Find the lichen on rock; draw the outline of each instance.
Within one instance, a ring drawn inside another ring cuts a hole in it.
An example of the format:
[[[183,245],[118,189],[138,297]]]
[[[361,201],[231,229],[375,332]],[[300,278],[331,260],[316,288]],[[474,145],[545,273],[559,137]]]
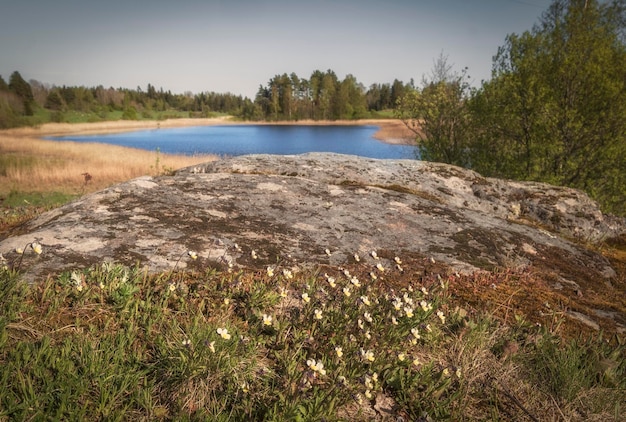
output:
[[[32,279],[79,266],[87,266],[105,261],[144,265],[149,271],[162,271],[175,267],[230,264],[258,268],[279,262],[343,265],[356,253],[366,256],[371,250],[390,250],[402,255],[430,257],[449,266],[452,271],[465,272],[502,267],[547,266],[546,255],[563,261],[562,265],[551,264],[564,279],[575,279],[583,272],[601,282],[616,274],[604,257],[583,245],[625,234],[624,219],[602,215],[596,203],[580,191],[531,182],[518,182],[486,178],[472,171],[448,165],[411,160],[382,160],[327,153],[311,153],[297,156],[253,155],[229,158],[179,170],[174,175],[138,178],[86,196],[34,219],[0,242],[0,251],[6,257],[16,248],[36,239],[46,250],[39,258],[24,262],[25,277]],[[192,263],[178,261],[187,250],[197,251],[198,260]],[[256,261],[251,258],[252,249],[258,255]]]

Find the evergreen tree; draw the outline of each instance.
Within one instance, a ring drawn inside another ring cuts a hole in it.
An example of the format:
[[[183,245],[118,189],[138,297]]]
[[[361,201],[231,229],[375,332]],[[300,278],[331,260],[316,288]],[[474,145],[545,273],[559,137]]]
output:
[[[64,109],[64,103],[62,98],[58,91],[59,90],[52,90],[48,95],[44,107],[51,110],[60,111]]]
[[[0,92],[7,91],[9,91],[9,87],[8,85],[1,75],[0,76]]]
[[[22,100],[24,108],[24,114],[29,116],[34,114],[33,113],[34,97],[32,92],[31,87],[22,77],[18,71],[14,71],[10,76],[9,85],[9,90],[18,96]]]

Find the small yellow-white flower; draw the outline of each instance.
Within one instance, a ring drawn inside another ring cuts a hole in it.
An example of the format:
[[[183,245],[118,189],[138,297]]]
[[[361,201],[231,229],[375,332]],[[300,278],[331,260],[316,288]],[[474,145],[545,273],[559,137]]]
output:
[[[357,322],[358,327],[362,330],[364,329],[364,325],[362,320],[360,319],[358,319]]]
[[[288,269],[283,269],[283,276],[288,279],[292,279],[293,277],[293,276],[292,272]]]
[[[374,353],[370,350],[367,350],[367,351],[362,348],[360,350],[361,359],[365,362],[373,362],[375,359]]]
[[[208,346],[210,351],[213,353],[215,353],[215,341],[211,341],[213,342],[210,342]]]
[[[287,293],[288,293],[286,289],[283,287],[281,287],[279,291],[279,294],[281,298],[285,298],[287,297]]]
[[[399,272],[403,272],[404,271],[402,267],[398,264],[397,263],[396,267]]]
[[[269,277],[273,277],[274,273],[274,269],[270,266],[268,266],[266,270],[267,276]]]
[[[368,323],[372,323],[373,320],[371,314],[367,312],[364,313],[364,318]]]
[[[441,321],[441,322],[445,324],[446,318],[443,312],[441,311],[437,311],[437,315],[438,317]]]
[[[421,337],[420,333],[419,335],[419,330],[417,328],[413,328],[409,331],[411,331],[411,333],[415,339],[420,339]]]
[[[392,305],[396,311],[398,311],[402,309],[403,303],[401,299],[397,297],[395,297],[392,303]]]
[[[16,253],[21,255],[22,253],[23,255],[24,251],[23,249],[18,247],[18,248],[15,249],[15,251]]]
[[[405,353],[401,352],[399,353],[398,353],[397,357],[400,362],[403,362],[406,358],[406,357]]]
[[[367,330],[364,335],[368,340],[371,339],[371,335],[370,330]]]
[[[338,358],[341,358],[343,356],[343,352],[342,347],[336,346],[334,349],[336,354]]]
[[[364,404],[363,403],[363,400],[361,394],[357,393],[354,397],[355,397],[355,401],[360,405]]]
[[[370,307],[371,303],[368,297],[368,296],[363,295],[365,296],[361,296],[360,299],[363,304]]]
[[[417,357],[413,359],[412,364],[417,367],[418,365],[419,367],[421,363],[419,359],[419,357],[418,359]]]
[[[227,340],[231,339],[231,335],[226,328],[218,328],[217,330],[217,334],[221,336],[220,337],[226,340]]]
[[[455,372],[455,375],[458,377],[456,378],[461,378],[462,374],[461,369],[459,368],[457,368]]]
[[[243,381],[240,385],[242,392],[247,393],[249,392],[249,385],[247,381]]]
[[[327,280],[331,288],[335,288],[336,286],[336,282],[334,277],[328,277],[328,279]]]
[[[314,312],[314,318],[317,320],[321,320],[322,318],[322,311],[319,309],[315,309]]]
[[[444,368],[442,372],[442,373],[445,377],[449,377],[450,376],[450,372],[448,368]]]
[[[429,293],[427,289],[426,289],[423,285],[420,289],[422,293],[426,296],[428,296]]]
[[[376,267],[380,272],[384,272],[385,270],[382,264],[377,262]]]
[[[191,250],[187,252],[189,256],[192,260],[196,260],[197,258],[198,257],[196,252]]]
[[[314,359],[310,359],[306,361],[308,367],[313,371],[322,374],[320,375],[325,375],[326,373],[324,366],[321,360],[317,361]]]
[[[377,280],[378,277],[377,276],[372,270],[369,274],[371,279],[373,280]]]
[[[176,289],[176,284],[172,282],[168,284],[168,289],[170,292],[174,292]]]
[[[421,301],[420,302],[420,306],[424,312],[426,312],[430,310],[430,304],[423,300]]]
[[[262,317],[263,325],[270,326],[272,325],[272,321],[273,319],[271,315],[263,314]]]
[[[229,306],[231,302],[230,298],[224,298],[224,300],[223,301],[226,306]]]
[[[254,249],[253,251],[252,249],[251,254],[252,259],[256,260],[258,257]]]
[[[399,266],[399,264],[403,264],[402,263],[401,259],[397,256],[393,258],[395,259],[394,260]]]
[[[357,277],[352,277],[350,282],[357,288],[361,286],[361,284]]]
[[[347,286],[342,289],[343,293],[346,297],[350,297],[351,295],[350,288]]]
[[[237,251],[241,252],[242,249],[241,248],[236,242],[234,245],[234,247]]]
[[[414,310],[410,307],[406,306],[408,307],[404,307],[404,311],[407,318],[412,318],[414,315]]]
[[[377,254],[376,251],[371,251],[371,254],[372,258],[376,259],[380,259],[379,258]]]
[[[308,293],[305,292],[301,294],[301,296],[302,300],[306,303],[309,303],[311,299],[310,298],[308,294]]]
[[[182,345],[186,347],[189,346],[190,346],[191,342],[189,339],[185,339],[182,341]]]
[[[427,324],[425,328],[426,328],[426,329],[429,333],[432,332],[432,329],[430,325],[431,324]]]
[[[39,255],[42,253],[42,247],[39,243],[35,242],[33,242],[32,244],[31,242],[31,247],[36,254]]]
[[[398,322],[396,317],[394,316],[392,316],[391,319],[392,324],[394,325],[398,325]]]
[[[343,274],[347,277],[349,278],[350,277],[350,273],[349,270],[345,269],[343,269]]]
[[[360,262],[360,257],[356,252],[354,255],[354,258],[356,262]]]
[[[368,388],[364,393],[365,397],[368,399],[372,399],[373,396],[370,390]]]
[[[327,247],[325,250],[325,254],[328,256],[331,256],[331,252]]]

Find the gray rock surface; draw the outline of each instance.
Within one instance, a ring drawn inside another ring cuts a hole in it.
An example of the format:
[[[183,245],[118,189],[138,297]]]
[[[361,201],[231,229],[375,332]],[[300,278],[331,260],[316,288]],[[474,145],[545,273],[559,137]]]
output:
[[[447,264],[455,271],[464,272],[503,266],[546,265],[560,259],[554,270],[564,279],[576,280],[583,268],[586,276],[608,281],[615,273],[606,259],[581,245],[624,234],[624,220],[603,216],[595,203],[580,191],[537,183],[516,182],[485,178],[474,172],[448,165],[408,160],[380,160],[333,154],[314,153],[298,156],[253,155],[226,159],[180,170],[173,176],[143,177],[113,186],[46,213],[22,226],[0,242],[0,251],[6,258],[15,260],[14,250],[36,240],[43,245],[41,256],[26,252],[22,266],[27,278],[34,280],[62,270],[85,267],[105,261],[144,265],[153,272],[188,266],[231,265],[262,268],[268,264],[284,263],[345,265],[357,252],[365,257],[370,251],[389,251],[400,256],[420,257]],[[193,262],[185,257],[188,250],[196,251],[199,259]]]

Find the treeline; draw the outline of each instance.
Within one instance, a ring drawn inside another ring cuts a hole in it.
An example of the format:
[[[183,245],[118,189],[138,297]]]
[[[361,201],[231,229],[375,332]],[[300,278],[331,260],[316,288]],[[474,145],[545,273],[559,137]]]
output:
[[[413,87],[412,82],[407,85],[396,79],[392,84],[373,84],[368,89],[350,74],[341,81],[332,70],[323,71],[315,70],[308,79],[301,78],[294,73],[274,76],[266,86],[260,86],[255,99],[255,104],[259,109],[259,117],[266,120],[298,120],[302,119],[325,120],[357,119],[369,117],[375,112],[393,108],[399,99]]]
[[[431,74],[424,80],[421,88],[411,91],[401,99],[397,113],[419,135],[422,158],[469,167],[486,176],[543,182],[582,189],[603,205],[605,210],[626,216],[626,0],[601,1],[593,0],[555,0],[532,30],[508,36],[494,58],[492,78],[476,90],[467,83],[466,71],[455,73],[444,56],[438,60]]]
[[[58,86],[50,85],[34,80],[26,82],[18,71],[11,73],[8,84],[0,75],[0,128],[7,128],[49,121],[64,121],[68,113],[77,112],[90,115],[92,120],[107,120],[114,111],[123,119],[134,120],[141,118],[148,119],[161,119],[179,117],[181,112],[190,117],[207,117],[214,113],[221,113],[235,115],[245,119],[254,118],[256,107],[250,99],[229,93],[208,92],[197,94],[188,93],[182,94],[173,94],[148,84],[144,91],[140,86],[136,89],[94,87],[90,88],[81,86]]]
[[[54,86],[34,80],[25,81],[18,71],[11,73],[8,84],[0,75],[0,129],[52,121],[59,122],[66,121],[70,113],[86,113],[91,121],[108,120],[114,115],[126,120],[175,118],[184,115],[190,117],[209,117],[217,113],[231,115],[246,120],[356,119],[370,117],[376,112],[392,109],[396,103],[413,85],[396,80],[392,83],[374,84],[367,89],[350,74],[341,81],[331,69],[325,72],[314,71],[309,79],[299,78],[295,73],[278,75],[271,79],[266,87],[261,86],[254,100],[229,93],[212,92],[175,94],[149,84],[145,90],[140,87],[135,89],[74,86]]]

